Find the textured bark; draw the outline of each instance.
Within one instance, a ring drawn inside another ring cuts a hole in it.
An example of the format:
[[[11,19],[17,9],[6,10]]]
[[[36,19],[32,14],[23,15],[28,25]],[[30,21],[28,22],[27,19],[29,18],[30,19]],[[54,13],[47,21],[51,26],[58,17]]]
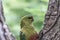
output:
[[[60,0],[49,0],[49,3],[47,12],[45,16],[45,21],[43,29],[40,31],[39,36],[39,40],[60,40]]]
[[[6,25],[4,16],[3,11],[2,1],[0,0],[0,40],[15,40],[14,36],[13,36],[9,30],[7,25]]]

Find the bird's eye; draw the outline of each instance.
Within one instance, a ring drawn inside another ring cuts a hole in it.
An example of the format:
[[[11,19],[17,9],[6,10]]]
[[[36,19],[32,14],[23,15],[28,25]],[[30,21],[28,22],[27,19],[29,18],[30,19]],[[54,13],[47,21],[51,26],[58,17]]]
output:
[[[27,18],[30,19],[33,21],[34,21],[34,20],[32,16]]]
[[[32,17],[28,17],[28,19],[32,19]]]

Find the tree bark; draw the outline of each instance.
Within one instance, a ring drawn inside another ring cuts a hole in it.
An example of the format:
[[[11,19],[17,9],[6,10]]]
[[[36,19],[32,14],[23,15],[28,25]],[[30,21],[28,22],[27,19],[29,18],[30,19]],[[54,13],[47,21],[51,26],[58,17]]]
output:
[[[45,16],[44,26],[42,30],[40,31],[39,36],[39,40],[60,40],[60,0],[49,0],[49,3],[47,12]]]
[[[7,24],[6,26],[4,15],[3,11],[2,0],[0,0],[0,40],[15,40],[14,36],[13,36],[9,30]]]

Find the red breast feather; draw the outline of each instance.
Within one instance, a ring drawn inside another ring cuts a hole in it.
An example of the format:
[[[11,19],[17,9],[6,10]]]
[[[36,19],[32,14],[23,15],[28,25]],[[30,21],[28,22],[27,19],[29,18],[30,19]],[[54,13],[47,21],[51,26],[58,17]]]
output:
[[[34,34],[30,36],[30,40],[38,40],[39,36],[38,34]]]

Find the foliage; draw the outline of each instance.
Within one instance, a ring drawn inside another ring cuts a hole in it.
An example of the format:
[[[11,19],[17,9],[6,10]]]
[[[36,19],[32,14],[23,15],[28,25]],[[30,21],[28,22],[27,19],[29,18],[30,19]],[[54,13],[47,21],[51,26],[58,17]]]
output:
[[[3,0],[3,4],[4,10],[6,21],[9,26],[10,29],[15,36],[16,36],[17,40],[19,40],[18,36],[19,38],[20,26],[20,21],[22,17],[26,15],[31,14],[34,16],[34,25],[37,32],[38,32],[42,29],[43,25],[44,17],[47,10],[48,0]]]

